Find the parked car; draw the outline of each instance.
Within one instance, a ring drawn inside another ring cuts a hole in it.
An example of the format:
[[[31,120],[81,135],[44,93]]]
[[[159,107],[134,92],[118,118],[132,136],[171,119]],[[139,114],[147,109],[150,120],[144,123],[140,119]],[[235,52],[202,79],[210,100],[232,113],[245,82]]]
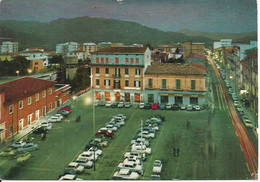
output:
[[[129,108],[133,105],[129,102],[126,102],[125,104],[125,108]]]
[[[235,107],[240,106],[240,105],[239,101],[234,101],[234,105]]]
[[[243,110],[243,109],[239,104],[236,108],[238,112],[239,111]]]
[[[155,174],[151,175],[151,180],[160,180],[160,175],[153,175]]]
[[[161,124],[162,120],[161,119],[156,117],[152,117],[152,118],[146,120],[146,123],[151,124],[155,124],[153,123],[160,124]]]
[[[17,141],[19,142],[16,142],[12,144],[12,148],[16,148],[15,149],[22,147],[27,143],[22,141],[21,141]]]
[[[145,109],[151,109],[152,106],[151,103],[145,103],[144,108]]]
[[[134,180],[138,179],[139,175],[137,172],[132,171],[128,169],[119,169],[118,171],[114,173],[113,178],[113,179],[117,180],[115,179],[130,180]]]
[[[118,103],[116,102],[114,102],[111,106],[111,108],[117,108],[118,107]]]
[[[98,132],[94,135],[97,136],[98,136],[102,135],[108,138],[112,139],[116,136],[114,134],[107,131],[100,131],[102,132]]]
[[[148,124],[148,127],[152,128],[153,130],[158,131],[159,129],[159,128],[158,124],[154,123],[152,124]]]
[[[182,104],[180,108],[182,109],[180,110],[185,110],[186,108],[185,104]]]
[[[157,103],[153,103],[151,109],[154,109],[152,110],[158,109],[158,104]]]
[[[77,178],[77,176],[72,174],[65,174],[67,175],[63,176],[58,180],[84,180],[80,178]]]
[[[76,161],[79,165],[84,167],[85,168],[91,168],[93,166],[93,162],[85,158],[78,158]]]
[[[141,135],[145,138],[154,138],[155,136],[155,134],[153,133],[149,133],[148,131],[145,131],[138,133],[138,136],[142,136]]]
[[[244,117],[243,119],[242,117],[242,120],[244,123],[246,127],[252,127],[252,123],[249,119]]]
[[[133,162],[139,165],[141,164],[141,162],[140,158],[138,158],[135,156],[131,156],[128,158],[124,158],[126,159],[122,162],[124,163]]]
[[[45,127],[39,126],[39,127],[34,130],[33,129],[33,134],[42,134],[42,133],[46,134],[48,131]]]
[[[62,107],[61,110],[60,110],[57,112],[64,110],[70,113],[72,110],[69,106],[64,106],[66,107]]]
[[[139,106],[140,109],[144,109],[145,104],[144,103],[140,103]]]
[[[232,97],[234,101],[238,101],[238,100],[237,96],[233,94]]]
[[[138,151],[130,151],[132,152],[127,152],[124,154],[124,158],[129,158],[131,156],[136,156],[136,157],[141,159],[142,156],[143,160],[147,159],[146,158],[146,157],[145,153]]]
[[[96,161],[98,159],[99,155],[97,154],[94,155],[92,152],[88,151],[85,151],[79,155],[78,158],[85,158],[89,160],[90,161],[94,161],[95,160]]]
[[[106,101],[104,100],[100,100],[98,104],[98,106],[105,106],[106,105]]]
[[[125,115],[121,114],[117,114],[116,117],[121,117],[122,119],[127,120],[127,117]],[[117,119],[118,118],[116,118],[116,119]]]
[[[97,107],[99,103],[99,100],[95,100],[94,102],[94,106]]]
[[[59,179],[64,176],[68,174],[72,175],[76,175],[75,171],[72,169],[65,169],[61,174],[60,172],[58,179]],[[81,167],[82,167],[82,166],[81,165]]]
[[[189,104],[188,104],[186,109],[189,111],[192,111],[193,110],[193,106]]]
[[[135,144],[136,143],[140,144],[141,143],[147,146],[151,145],[150,144],[147,138],[142,138],[139,136],[134,136],[131,141],[131,144]]]
[[[196,111],[200,111],[200,106],[199,105],[195,105],[194,108]]]
[[[161,173],[162,168],[162,164],[160,160],[155,160],[153,167],[153,172],[156,173]]]
[[[70,113],[68,111],[64,110],[61,111],[57,113],[59,114],[63,117],[65,117],[69,115]]]
[[[19,148],[18,147],[18,152],[24,152],[33,151],[38,149],[38,145],[36,144],[30,143],[26,143],[26,144]]]
[[[99,156],[103,155],[102,154],[102,150],[98,148],[95,148],[91,147],[88,151],[92,153],[94,153],[95,150],[95,154],[97,154]]]
[[[85,151],[88,151],[91,147],[95,146],[97,148],[101,148],[100,144],[97,142],[93,141],[91,142],[85,146]]]
[[[166,109],[166,104],[164,103],[160,103],[159,105],[159,109],[162,110]]]
[[[50,122],[61,122],[61,121],[63,118],[63,116],[57,117],[58,116],[53,116],[47,120]]]
[[[166,109],[168,110],[172,109],[172,104],[168,103],[166,105]]]
[[[151,148],[149,148],[142,144],[133,144],[131,147],[131,151],[136,151],[145,152],[147,154],[151,154]]]
[[[82,173],[84,171],[84,167],[79,165],[79,164],[75,162],[73,162],[69,163],[69,165],[65,168],[67,169],[71,169],[76,173]]]
[[[97,148],[103,147],[106,147],[108,143],[108,140],[106,140],[103,138],[95,138],[93,142],[94,142],[100,146],[100,147]],[[91,145],[90,149],[92,147]],[[96,145],[95,144],[95,146],[96,146]]]
[[[108,101],[107,103],[106,101],[105,107],[111,107],[112,103],[112,101]]]
[[[111,133],[116,132],[117,131],[117,127],[115,127],[112,125],[107,125],[105,126],[108,130],[107,131]]]
[[[178,110],[180,108],[179,104],[175,104],[177,103],[173,104],[172,109],[174,110]]]
[[[127,163],[119,163],[119,165],[117,167],[120,169],[128,169],[132,171],[132,172],[136,172],[141,175],[143,174],[143,170],[141,165],[136,164],[133,162],[129,162]]]
[[[52,128],[52,123],[50,123],[46,121],[44,122],[43,122],[39,125],[43,127],[44,127],[48,130],[51,130]]]
[[[125,107],[124,106],[124,103],[123,102],[119,102],[118,106],[116,107],[121,108]]]

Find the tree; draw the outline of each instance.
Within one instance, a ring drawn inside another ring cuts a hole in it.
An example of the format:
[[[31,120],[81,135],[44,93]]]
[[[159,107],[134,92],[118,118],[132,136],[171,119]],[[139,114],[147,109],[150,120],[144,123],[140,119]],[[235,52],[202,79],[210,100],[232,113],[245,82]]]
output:
[[[0,76],[14,76],[16,75],[16,71],[19,71],[19,75],[26,75],[28,74],[27,70],[29,69],[30,65],[30,61],[25,58],[26,57],[20,56],[16,56],[18,57],[14,57],[12,61],[6,61],[8,60],[2,61],[0,63]]]
[[[52,64],[59,64],[60,66],[60,67],[64,64],[64,60],[62,56],[60,55],[54,55],[56,56],[52,56],[54,57],[50,59],[49,63]]]

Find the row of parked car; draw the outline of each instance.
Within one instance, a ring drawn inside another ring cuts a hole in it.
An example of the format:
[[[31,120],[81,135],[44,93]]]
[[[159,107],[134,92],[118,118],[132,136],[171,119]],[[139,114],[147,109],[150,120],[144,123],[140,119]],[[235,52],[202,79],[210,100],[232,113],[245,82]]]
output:
[[[127,179],[134,180],[138,179],[141,174],[142,176],[144,172],[143,167],[143,161],[145,161],[147,155],[151,155],[151,148],[149,148],[150,142],[155,136],[156,132],[159,131],[159,126],[162,122],[161,118],[157,116],[153,117],[149,118],[151,119],[146,120],[144,127],[138,129],[137,134],[137,135],[132,138],[131,143],[131,151],[124,154],[124,158],[123,162],[119,163],[117,167],[117,171],[113,174],[113,179],[123,179],[123,180]],[[153,168],[153,172],[157,174],[151,176],[151,179],[160,179],[160,175],[157,175],[161,172],[162,168],[162,164],[160,160],[155,160]]]
[[[232,98],[234,102],[234,105],[241,119],[246,127],[252,127],[252,123],[249,119],[247,115],[246,115],[240,102],[239,101],[234,89],[232,87],[229,80],[226,77],[226,75],[225,70],[221,69],[220,68],[220,73],[222,77],[223,78],[227,88],[228,88],[228,91]]]
[[[59,180],[81,180],[81,179],[77,177],[78,176],[76,175],[81,173],[86,169],[92,168],[95,161],[97,161],[102,155],[102,147],[106,147],[109,141],[115,137],[114,132],[115,132],[121,127],[125,125],[125,122],[127,118],[126,116],[122,114],[118,114],[118,115],[113,116],[109,122],[105,124],[105,126],[99,129],[97,133],[95,134],[95,138],[88,144],[85,147],[85,151],[80,154],[74,162],[71,162],[59,176]]]
[[[190,111],[194,110],[198,111],[202,109],[204,108],[199,105],[195,104],[196,105],[189,104],[185,105],[187,104],[176,104],[178,103],[173,104],[167,103],[168,104],[162,103],[159,104],[155,103],[140,103],[139,108],[142,109],[150,109],[157,110],[155,109],[166,110],[164,109],[169,110],[186,110]]]

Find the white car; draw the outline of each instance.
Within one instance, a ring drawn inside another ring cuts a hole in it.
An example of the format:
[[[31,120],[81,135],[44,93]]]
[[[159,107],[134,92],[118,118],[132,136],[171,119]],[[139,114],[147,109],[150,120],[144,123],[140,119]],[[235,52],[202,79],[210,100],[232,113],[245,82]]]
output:
[[[86,151],[82,153],[77,157],[80,158],[85,158],[91,161],[94,161],[94,158],[95,160],[96,161],[97,160],[99,155],[95,153],[95,157],[94,156],[94,154],[93,153],[89,151]]]
[[[246,127],[251,127],[252,129],[252,122],[248,119],[242,119]]]
[[[149,141],[148,141],[144,138],[138,138],[135,140],[131,140],[131,144],[141,144],[142,142],[143,145],[148,146],[150,145]]]
[[[151,148],[147,148],[145,145],[137,144],[133,144],[131,147],[131,151],[135,151],[144,152],[147,154],[151,154]]]
[[[234,101],[234,106],[236,107],[240,105],[239,101]]]
[[[107,131],[108,131],[108,128],[104,127],[103,127],[99,129],[98,132]]]
[[[78,179],[76,175],[69,174],[67,174],[63,176],[58,180],[84,180],[80,178],[79,177]]]
[[[153,129],[153,130],[158,131],[159,130],[159,126],[156,124],[150,124],[147,126]]]
[[[181,106],[181,110],[185,110],[186,108],[185,104],[182,104]]]
[[[134,180],[138,179],[139,175],[137,172],[134,172],[128,169],[119,169],[118,171],[114,173],[113,178],[114,179],[121,179]]]
[[[130,102],[126,102],[125,104],[125,108],[130,108],[132,104]]]
[[[162,164],[160,160],[155,160],[153,167],[153,172],[156,173],[161,173],[162,168]]]
[[[121,108],[125,107],[124,106],[124,103],[123,102],[119,102],[118,106],[116,107]]]
[[[137,156],[131,156],[127,158],[122,162],[124,163],[133,162],[139,165],[141,164],[141,159],[136,157]]]
[[[101,150],[96,147],[95,150],[95,155],[101,156],[102,154],[102,150]],[[88,151],[92,153],[94,153],[94,149],[92,146]]]
[[[94,106],[98,106],[99,102],[99,100],[97,100],[94,102]]]
[[[117,131],[117,127],[112,126],[114,125],[108,124],[110,125],[106,125],[106,127],[110,133]]]
[[[140,103],[139,106],[140,109],[143,109],[145,105],[144,103]]]
[[[74,172],[78,173],[82,173],[84,171],[84,167],[79,165],[79,164],[75,162],[73,162],[69,163],[69,165],[65,168],[68,169],[73,169],[74,171]]]
[[[142,156],[143,160],[147,159],[146,158],[145,152],[144,154],[142,151],[142,153],[139,151],[130,151],[132,152],[127,152],[124,154],[124,158],[129,158],[134,156],[139,159],[141,159]]]
[[[76,161],[79,165],[84,167],[85,168],[91,168],[93,166],[93,162],[85,158],[78,158]]]
[[[166,105],[166,109],[168,110],[172,109],[172,104],[168,103]]]
[[[239,112],[243,110],[243,109],[239,104],[236,108],[238,112],[239,110]]]
[[[141,136],[145,138],[154,138],[155,137],[155,133],[150,133],[147,131],[143,131],[139,133],[138,132],[138,136]]]
[[[200,111],[200,106],[199,105],[195,105],[194,108],[196,111]]]
[[[117,167],[120,169],[130,169],[132,171],[136,172],[141,175],[143,174],[143,171],[142,166],[137,164],[133,162],[129,162],[125,163],[119,163],[119,165]]]
[[[115,124],[119,124],[121,126],[125,125],[125,123],[123,119],[117,120],[111,119],[113,120],[110,120],[115,122]]]
[[[52,126],[52,123],[46,121],[44,122],[43,122],[40,124],[41,126],[46,128],[47,130],[51,130]]]
[[[108,101],[107,103],[106,101],[105,107],[111,107],[112,103],[112,101]]]
[[[53,116],[49,119],[47,120],[50,122],[62,122],[60,121],[64,118],[63,117],[59,117]]]
[[[127,118],[125,115],[121,114],[117,114],[116,117],[120,117],[124,119],[125,121]]]
[[[12,144],[13,149],[14,148],[18,148],[23,147],[26,143],[27,142],[19,141]]]

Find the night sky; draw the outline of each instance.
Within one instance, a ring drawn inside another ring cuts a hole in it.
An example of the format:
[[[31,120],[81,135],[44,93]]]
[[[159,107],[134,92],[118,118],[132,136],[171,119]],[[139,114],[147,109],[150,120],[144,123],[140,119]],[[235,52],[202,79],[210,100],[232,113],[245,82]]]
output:
[[[46,22],[60,18],[69,18],[86,16],[118,19],[137,22],[146,26],[160,29],[164,31],[176,31],[185,29],[208,32],[242,33],[256,31],[257,27],[257,9],[256,0],[124,0],[125,4],[120,4],[116,3],[116,0],[1,0],[0,11],[0,20],[16,20],[37,21]]]

